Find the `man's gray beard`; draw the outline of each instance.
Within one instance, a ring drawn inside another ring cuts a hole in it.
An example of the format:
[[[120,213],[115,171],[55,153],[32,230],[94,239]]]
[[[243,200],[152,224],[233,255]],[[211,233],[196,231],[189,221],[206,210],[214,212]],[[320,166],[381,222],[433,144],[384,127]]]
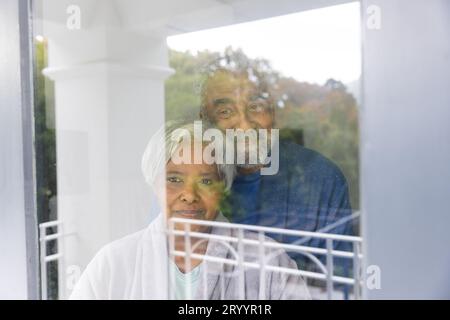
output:
[[[237,164],[236,166],[240,169],[252,169],[258,167],[262,166],[260,165],[262,164]]]
[[[255,163],[250,164],[250,158],[249,153],[251,152],[247,149],[246,148],[245,163],[237,163],[237,152],[235,148],[235,155],[236,167],[243,169],[250,169],[263,166],[266,165],[267,159],[270,158],[271,150],[271,146],[270,135],[267,144],[267,154],[268,154],[267,158],[262,161],[260,161],[259,156],[259,147],[256,148],[257,156],[257,162]]]
[[[266,159],[262,162],[259,161],[259,153],[257,155],[257,163],[253,164],[248,163],[249,161],[249,150],[247,150],[245,158],[246,163],[242,164],[237,163],[237,150],[236,139],[234,142],[234,155],[235,167],[243,169],[250,169],[266,165]],[[214,122],[207,117],[207,113],[205,109],[201,110],[205,116],[202,120],[202,123],[204,127],[204,130],[208,128],[214,128],[218,129]],[[272,144],[271,146],[271,134],[267,134],[267,150],[268,158],[270,158]],[[225,137],[226,133],[223,129],[221,131]],[[224,138],[224,142],[226,143],[226,138]],[[257,149],[259,151],[259,143]],[[259,142],[259,135],[258,137],[258,144]],[[257,130],[259,129],[254,129]]]
[[[243,164],[236,164],[237,167],[243,169],[250,169],[263,166],[267,163],[258,161],[256,164],[245,163]],[[249,160],[245,161],[248,162],[248,161]]]

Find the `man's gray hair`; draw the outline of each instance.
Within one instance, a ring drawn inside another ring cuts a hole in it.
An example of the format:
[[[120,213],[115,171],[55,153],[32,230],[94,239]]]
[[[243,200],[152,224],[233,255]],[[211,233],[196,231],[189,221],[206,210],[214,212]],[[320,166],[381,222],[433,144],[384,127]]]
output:
[[[164,172],[167,164],[177,150],[184,139],[174,139],[172,138],[175,131],[179,132],[178,129],[185,129],[182,131],[189,134],[192,142],[194,137],[194,123],[184,123],[180,121],[169,121],[159,129],[151,138],[142,156],[141,167],[145,180],[150,186],[153,186],[158,175]],[[234,179],[236,169],[233,164],[220,164],[216,163],[217,169],[219,176],[225,183],[226,190],[230,189]],[[202,126],[202,137],[205,130],[207,130],[210,125]],[[202,122],[206,125],[206,120]]]

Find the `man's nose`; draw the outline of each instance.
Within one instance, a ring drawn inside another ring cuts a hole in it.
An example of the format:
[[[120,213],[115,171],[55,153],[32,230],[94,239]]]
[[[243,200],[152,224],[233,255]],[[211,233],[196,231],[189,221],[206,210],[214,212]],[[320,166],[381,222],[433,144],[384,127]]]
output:
[[[192,186],[188,186],[182,191],[180,196],[180,200],[185,203],[190,204],[194,203],[198,201],[198,197],[196,189]]]
[[[251,120],[248,115],[244,112],[242,112],[239,116],[239,120],[236,126],[236,129],[248,130],[249,129],[256,129],[257,127],[256,123]]]

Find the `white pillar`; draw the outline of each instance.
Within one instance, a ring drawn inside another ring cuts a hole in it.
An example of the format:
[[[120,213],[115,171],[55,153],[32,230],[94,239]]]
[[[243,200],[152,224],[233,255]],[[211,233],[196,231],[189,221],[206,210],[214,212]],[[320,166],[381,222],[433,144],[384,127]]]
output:
[[[102,19],[96,20],[93,16],[91,27],[85,27],[80,30],[70,30],[60,24],[44,23],[44,33],[48,37],[49,67],[44,72],[55,84],[56,131],[57,149],[58,217],[62,220],[65,236],[60,246],[64,255],[60,268],[60,296],[67,296],[71,289],[65,282],[67,267],[75,265],[83,269],[94,255],[104,244],[145,227],[149,221],[149,188],[145,183],[140,168],[141,156],[150,137],[164,122],[164,79],[173,72],[168,66],[165,37],[150,36],[143,33],[133,32],[121,27],[113,27],[108,23],[102,26],[102,21],[111,21],[104,18],[107,13],[103,12]]]

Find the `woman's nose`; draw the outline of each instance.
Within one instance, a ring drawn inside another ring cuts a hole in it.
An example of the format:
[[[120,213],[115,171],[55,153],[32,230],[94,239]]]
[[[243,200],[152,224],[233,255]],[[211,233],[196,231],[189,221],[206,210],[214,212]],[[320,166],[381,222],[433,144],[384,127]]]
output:
[[[198,201],[198,197],[194,187],[190,187],[185,189],[181,192],[180,199],[181,201],[189,204],[194,203]]]

